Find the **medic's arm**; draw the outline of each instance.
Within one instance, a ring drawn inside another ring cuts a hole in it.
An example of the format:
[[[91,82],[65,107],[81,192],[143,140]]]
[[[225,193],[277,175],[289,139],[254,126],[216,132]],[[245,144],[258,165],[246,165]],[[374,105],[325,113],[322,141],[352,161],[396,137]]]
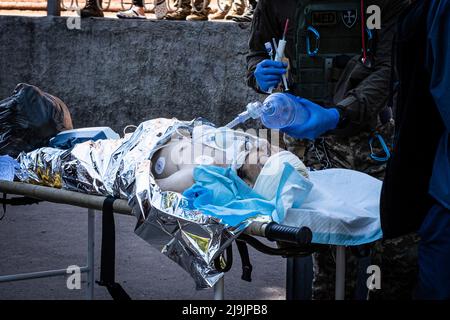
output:
[[[277,32],[278,25],[276,18],[276,13],[271,8],[271,0],[259,0],[256,8],[252,22],[250,39],[249,42],[249,53],[246,58],[247,60],[247,84],[259,93],[266,93],[259,90],[254,74],[257,64],[266,59],[270,58],[265,49],[265,42],[271,42],[271,38],[280,39],[280,32]]]
[[[359,62],[353,73],[357,74],[359,73],[368,75],[354,88],[349,90],[342,101],[336,101],[346,121],[343,128],[336,131],[337,134],[352,135],[369,126],[376,124],[377,118],[379,114],[385,107],[389,97],[391,73],[391,63],[392,43],[396,29],[396,25],[399,14],[408,5],[408,1],[402,0],[392,0],[388,1],[376,1],[381,7],[381,29],[377,31],[377,44],[376,53],[372,65],[370,69]]]
[[[430,8],[428,20],[428,50],[427,54],[429,71],[431,79],[430,84],[430,91],[433,97],[447,131],[450,132],[450,0],[444,0],[438,1],[434,0]]]

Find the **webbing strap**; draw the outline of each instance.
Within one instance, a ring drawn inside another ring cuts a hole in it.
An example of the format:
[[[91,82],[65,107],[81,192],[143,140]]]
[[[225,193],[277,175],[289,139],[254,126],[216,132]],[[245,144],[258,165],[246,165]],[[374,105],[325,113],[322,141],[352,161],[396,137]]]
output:
[[[226,260],[221,255],[214,260],[214,266],[218,272],[227,272],[231,269],[233,262],[233,256],[232,245],[230,244],[226,249]]]
[[[100,281],[95,281],[101,286],[106,287],[111,296],[115,300],[131,300],[130,296],[126,292],[119,283],[115,283],[115,227],[113,209],[113,204],[116,199],[111,197],[109,197],[104,200],[102,211],[102,233],[101,256],[101,262]]]
[[[236,243],[241,259],[242,270],[242,274],[241,279],[245,281],[251,282],[252,280],[251,278],[252,268],[253,270],[250,260],[247,243],[238,239],[237,238]]]
[[[28,205],[37,204],[43,200],[40,200],[28,197],[19,197],[7,198],[7,194],[3,192],[3,196],[0,200],[1,205],[2,204],[3,209],[3,213],[1,217],[0,216],[0,220],[2,220],[6,214],[6,206],[9,205],[13,206]]]
[[[251,277],[252,267],[246,242],[238,239],[237,238],[236,243],[241,258],[242,270],[242,274],[241,279],[245,281],[251,282]],[[227,272],[231,269],[233,262],[233,252],[231,244],[225,249],[226,255],[226,261],[222,254],[222,256],[220,256],[214,260],[214,265],[217,271],[222,272]]]

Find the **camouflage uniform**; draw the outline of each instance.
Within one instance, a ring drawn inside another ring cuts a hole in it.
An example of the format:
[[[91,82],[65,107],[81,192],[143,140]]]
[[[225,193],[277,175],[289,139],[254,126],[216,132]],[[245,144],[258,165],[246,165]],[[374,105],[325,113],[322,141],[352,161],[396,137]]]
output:
[[[177,10],[187,14],[188,16],[191,12],[191,11],[195,10],[199,12],[209,12],[209,8],[210,0],[194,0],[193,3],[193,7],[191,4],[191,0],[177,0],[176,4]]]
[[[371,151],[369,141],[372,135],[372,131],[366,131],[354,136],[346,137],[331,135],[326,135],[313,141],[300,140],[284,135],[284,142],[287,149],[300,157],[308,167],[314,170],[320,170],[330,168],[342,168],[355,170],[364,172],[376,178],[383,179],[386,164],[374,160],[370,157]],[[393,137],[394,124],[393,119],[386,123],[378,126],[377,132],[383,136],[389,147],[390,141]],[[375,154],[383,154],[384,152],[379,143],[373,143],[372,147]]]
[[[175,4],[176,8],[177,8],[174,12],[170,12],[165,15],[163,19],[170,20],[180,20],[199,21],[203,21],[208,20],[208,16],[211,10],[209,6],[210,0],[193,0],[193,7],[190,0],[177,0]]]
[[[214,20],[223,19],[229,20],[233,17],[242,15],[244,12],[246,4],[245,5],[245,0],[227,0],[223,1],[224,2],[218,1],[218,3],[219,7],[217,12],[210,16],[210,20]]]
[[[234,6],[236,11],[243,12],[245,9],[246,5],[244,0],[225,0],[224,3],[225,1],[224,9],[227,8],[231,8]]]
[[[344,113],[347,123],[345,127],[335,130],[313,142],[297,140],[287,136],[284,137],[285,147],[300,157],[307,166],[315,170],[330,168],[344,168],[364,172],[379,179],[383,178],[386,164],[374,160],[370,157],[371,151],[369,140],[375,132],[380,133],[388,145],[392,141],[394,125],[393,120],[384,123],[380,122],[379,114],[385,107],[388,101],[391,73],[391,51],[396,21],[399,14],[410,2],[402,0],[366,1],[366,5],[376,4],[382,8],[382,28],[377,35],[377,50],[370,66],[362,64],[359,56],[351,58],[339,75],[331,101],[316,101],[325,106],[336,106]],[[376,243],[372,248],[372,263],[381,267],[381,289],[372,296],[383,299],[411,297],[411,288],[415,282],[416,274],[417,237],[413,234],[399,239]],[[260,61],[268,58],[263,49],[264,42],[273,37],[279,37],[280,23],[288,18],[292,21],[297,3],[289,1],[260,0],[255,15],[250,42],[250,52],[247,57],[248,71],[248,84],[259,91],[253,72]],[[313,255],[314,265],[313,299],[334,299],[335,269],[334,254],[334,250],[324,250]],[[358,259],[347,248],[346,281],[346,298],[354,298]],[[286,48],[286,55],[290,61],[301,59],[295,56],[296,49],[294,42],[298,37],[293,35],[291,31],[287,38],[289,47]],[[294,94],[301,95],[302,91],[299,84],[293,83],[290,74],[290,86]],[[372,151],[376,154],[384,154],[380,144],[374,142]],[[274,3],[285,4],[284,7]]]

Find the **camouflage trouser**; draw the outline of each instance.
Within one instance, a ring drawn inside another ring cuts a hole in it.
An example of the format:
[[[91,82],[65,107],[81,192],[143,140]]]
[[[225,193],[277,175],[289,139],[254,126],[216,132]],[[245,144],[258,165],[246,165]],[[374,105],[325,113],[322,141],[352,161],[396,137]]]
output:
[[[313,143],[294,139],[284,136],[286,148],[300,157],[309,168],[316,170],[331,168],[343,168],[361,171],[380,179],[384,177],[385,164],[371,159],[371,150],[369,145],[370,133],[366,132],[349,138],[333,136],[326,136],[317,140]],[[381,290],[371,293],[370,296],[383,299],[396,298],[407,298],[411,296],[417,273],[417,236],[409,235],[397,239],[383,242],[379,241],[372,246],[372,264],[378,265],[381,270]],[[313,254],[314,267],[313,294],[313,299],[334,299],[335,272],[334,249],[330,249]],[[357,277],[358,259],[352,253],[347,247],[346,256],[346,299],[354,298]],[[384,125],[379,130],[388,145],[393,133],[393,122]],[[373,150],[375,154],[381,154],[383,149],[377,144],[373,144]]]
[[[419,238],[416,234],[410,234],[396,239],[376,242],[371,248],[370,265],[376,265],[380,267],[381,275],[381,288],[372,290],[367,296],[371,299],[381,299],[385,300],[396,299],[411,299],[417,278],[417,250]],[[314,273],[312,293],[315,300],[330,300],[334,299],[335,282],[335,249],[330,247],[329,249],[319,252],[313,254],[313,269]],[[356,299],[358,274],[363,278],[358,280],[362,282],[364,290],[369,276],[365,271],[359,271],[359,258],[353,254],[349,247],[346,250],[346,284],[345,289],[346,295],[345,299]],[[367,297],[366,293],[358,299]],[[361,289],[357,290],[360,294]]]
[[[193,3],[193,8],[191,5],[192,0],[177,0],[176,4],[177,10],[181,11],[185,11],[186,13],[190,13],[193,9],[200,12],[208,10],[210,2],[210,0],[194,0]]]
[[[307,166],[314,170],[320,170],[330,168],[342,168],[355,170],[366,173],[374,177],[383,180],[386,164],[372,159],[370,156],[371,152],[369,141],[372,136],[372,132],[363,132],[358,135],[350,137],[342,137],[331,135],[326,136],[316,139],[314,142],[294,139],[285,135],[284,140],[287,149],[300,157]],[[394,125],[392,121],[377,129],[384,139],[389,146],[390,138],[393,134]],[[376,140],[373,144],[373,152],[378,155],[383,153],[381,146]]]
[[[419,238],[417,234],[411,234],[394,239],[382,241],[375,244],[374,252],[372,260],[374,264],[380,266],[381,272],[381,289],[371,292],[371,298],[376,299],[390,300],[395,299],[411,299],[417,280],[418,267],[417,263],[418,253],[418,246]]]
[[[235,10],[244,10],[244,9],[246,5],[245,0],[225,0],[219,3],[220,7],[220,8],[226,10],[224,9],[231,8],[233,5]]]

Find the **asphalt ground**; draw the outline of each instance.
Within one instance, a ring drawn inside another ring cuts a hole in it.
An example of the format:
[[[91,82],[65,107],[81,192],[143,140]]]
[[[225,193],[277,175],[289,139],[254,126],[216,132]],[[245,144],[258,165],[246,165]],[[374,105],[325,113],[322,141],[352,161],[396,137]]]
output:
[[[6,275],[55,269],[64,269],[71,265],[85,266],[87,253],[87,210],[71,206],[47,203],[43,202],[37,205],[14,207],[9,206],[5,216],[0,222],[0,276]],[[194,282],[186,272],[150,245],[134,234],[135,217],[116,215],[116,281],[120,282],[133,299],[213,299],[213,289],[196,291]],[[284,258],[267,256],[249,248],[251,261],[253,266],[253,281],[249,283],[241,280],[241,266],[237,249],[233,255],[235,257],[232,270],[225,276],[225,298],[234,300],[251,299],[285,299],[285,278],[286,262]],[[69,290],[66,285],[67,277],[63,276],[6,283],[0,283],[0,300],[15,299],[40,299],[47,300],[62,299],[67,300],[84,299],[86,295],[85,275],[83,275],[81,290]],[[99,279],[101,232],[101,214],[96,214],[96,269],[95,278]],[[46,11],[16,10],[0,10],[0,15],[46,16]],[[99,299],[111,299],[106,289],[96,284],[94,298]],[[62,11],[61,16],[74,16],[76,12]],[[105,12],[106,18],[115,18],[116,12]],[[149,19],[155,18],[152,14],[147,13]],[[0,207],[0,217],[3,211]]]
[[[0,275],[40,271],[52,269],[65,269],[71,265],[85,266],[87,254],[87,209],[43,202],[36,205],[14,207],[8,205],[5,217],[0,222]],[[213,290],[209,289],[197,291],[193,280],[184,270],[150,245],[134,234],[135,216],[116,215],[116,279],[125,289],[133,299],[213,299]],[[286,260],[280,257],[266,256],[249,247],[253,271],[251,284],[241,280],[241,265],[237,250],[235,250],[233,267],[225,277],[225,298],[233,300],[252,299],[285,299],[285,278]],[[6,283],[0,283],[0,300],[7,299],[84,299],[87,293],[84,274],[80,290],[69,290],[66,285],[67,276],[63,276]],[[99,279],[101,232],[101,213],[96,213],[96,228],[95,246],[96,258],[95,265],[95,278]],[[111,299],[106,289],[95,284],[95,299]],[[0,216],[4,212],[0,207]]]

